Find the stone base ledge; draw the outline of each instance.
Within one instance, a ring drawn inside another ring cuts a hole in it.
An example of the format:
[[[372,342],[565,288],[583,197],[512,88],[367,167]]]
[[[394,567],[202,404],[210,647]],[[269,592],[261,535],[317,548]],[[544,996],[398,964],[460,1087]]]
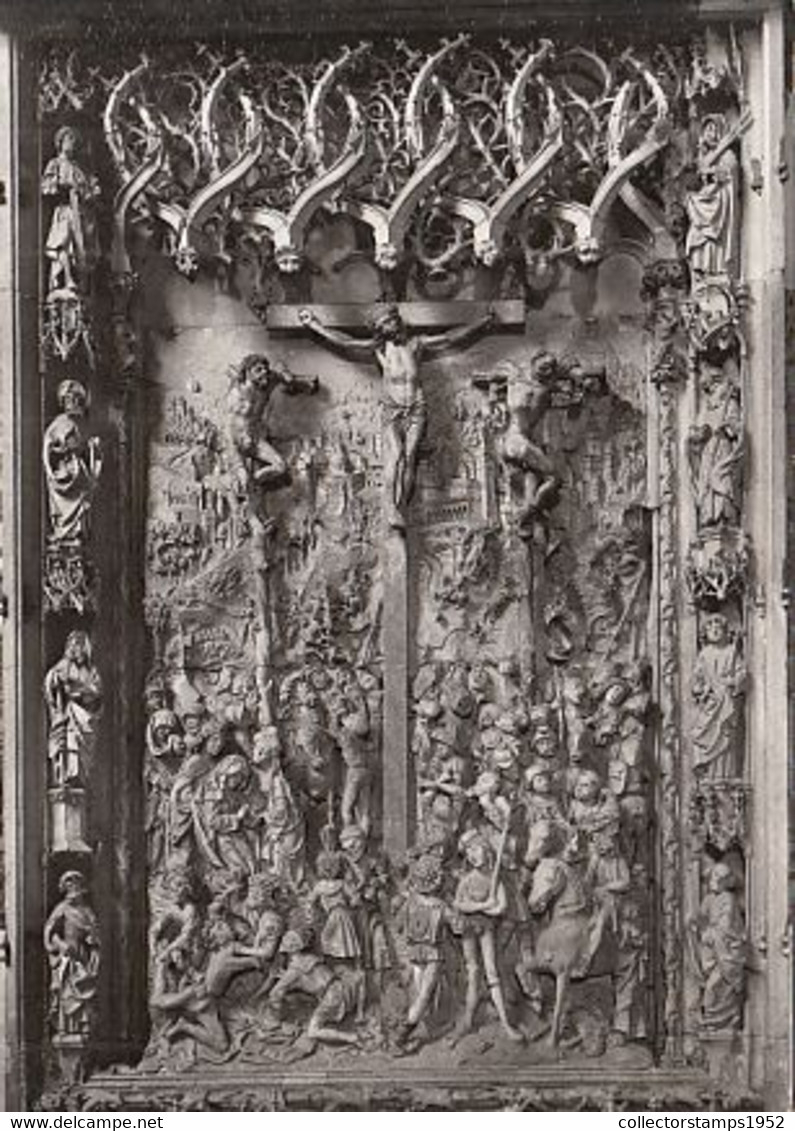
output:
[[[129,1070],[95,1075],[87,1082],[41,1098],[41,1111],[335,1111],[642,1111],[761,1111],[760,1097],[721,1090],[704,1075],[684,1071],[652,1070],[638,1075],[558,1068],[482,1072],[470,1067],[456,1074],[395,1067],[388,1075],[356,1073],[336,1074],[314,1071],[270,1071],[264,1070],[203,1072],[200,1078],[190,1074],[141,1074]]]

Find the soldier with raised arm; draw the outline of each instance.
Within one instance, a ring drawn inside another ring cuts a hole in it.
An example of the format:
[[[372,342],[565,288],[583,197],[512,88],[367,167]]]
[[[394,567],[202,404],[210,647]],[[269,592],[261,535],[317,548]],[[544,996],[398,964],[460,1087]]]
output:
[[[300,322],[318,338],[350,359],[377,363],[383,379],[384,472],[387,489],[387,522],[392,529],[404,529],[405,511],[413,491],[420,443],[427,421],[426,401],[419,375],[419,367],[424,360],[435,357],[451,349],[464,348],[493,326],[497,318],[493,311],[474,323],[434,335],[410,334],[395,303],[380,308],[371,321],[372,337],[360,338],[323,326],[311,310],[300,310]]]

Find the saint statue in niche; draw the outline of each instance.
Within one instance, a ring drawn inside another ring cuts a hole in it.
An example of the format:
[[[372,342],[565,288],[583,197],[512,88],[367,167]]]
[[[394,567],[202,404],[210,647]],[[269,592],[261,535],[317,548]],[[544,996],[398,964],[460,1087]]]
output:
[[[56,154],[46,165],[42,179],[42,193],[55,201],[45,248],[50,264],[48,299],[76,296],[81,287],[81,282],[96,253],[96,233],[91,204],[100,193],[98,180],[84,173],[73,157],[80,144],[79,132],[71,126],[64,126],[57,131],[54,138]]]
[[[736,139],[738,130],[727,130],[725,115],[713,114],[705,117],[702,123],[697,155],[697,187],[686,194],[685,203],[690,225],[686,241],[686,253],[694,276],[733,275],[736,270],[738,255],[738,163],[731,146]]]
[[[52,420],[45,432],[43,443],[43,463],[48,492],[51,542],[81,545],[88,535],[92,500],[102,469],[101,440],[95,436],[87,436],[82,424],[88,408],[88,392],[79,381],[68,379],[58,385],[57,399],[62,412]]]
[[[703,1029],[715,1033],[728,1033],[742,1029],[748,952],[747,934],[737,889],[738,881],[730,865],[722,861],[714,864],[709,875],[708,890],[702,901],[699,913],[690,923],[688,937],[691,958],[701,985],[701,1014]]]
[[[410,335],[397,305],[387,304],[376,312],[371,322],[372,337],[358,338],[323,326],[311,310],[300,310],[300,322],[319,339],[351,359],[377,363],[383,379],[384,476],[387,489],[386,521],[390,528],[399,530],[405,527],[405,511],[414,490],[420,442],[424,433],[427,419],[426,398],[420,381],[419,370],[422,361],[437,356],[450,349],[464,348],[495,324],[494,311],[475,323],[434,335]]]
[[[91,643],[88,633],[75,629],[67,638],[62,658],[50,669],[45,678],[44,693],[49,715],[48,753],[50,765],[51,786],[85,785],[89,777],[95,741],[96,726],[102,703],[102,685],[100,675],[93,661]]]
[[[741,774],[740,721],[742,717],[742,704],[746,681],[746,667],[740,651],[739,638],[733,637],[726,617],[719,612],[707,616],[704,623],[704,642],[695,663],[691,689],[695,707],[693,730],[694,765],[696,772],[710,779],[731,778]]]
[[[59,889],[64,898],[55,907],[48,918],[44,930],[44,947],[49,957],[51,970],[50,1010],[57,1037],[87,1037],[90,1033],[100,961],[100,944],[97,919],[86,898],[86,887],[83,875],[77,871],[66,871],[59,881]]]
[[[701,408],[698,421],[689,434],[689,453],[701,527],[740,525],[744,450],[739,386],[722,367],[704,361],[700,376]]]

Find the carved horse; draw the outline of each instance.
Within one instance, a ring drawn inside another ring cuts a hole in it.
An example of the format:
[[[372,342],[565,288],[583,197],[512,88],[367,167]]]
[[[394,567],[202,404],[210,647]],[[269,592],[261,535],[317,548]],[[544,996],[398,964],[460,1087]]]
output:
[[[555,979],[556,988],[549,1043],[554,1046],[558,1044],[564,1022],[568,990],[571,982],[606,975],[617,976],[622,963],[608,909],[596,905],[585,883],[579,863],[581,838],[576,832],[566,839],[563,830],[550,822],[540,821],[531,828],[526,860],[531,865],[535,864],[532,883],[528,898],[529,908],[533,915],[547,917],[537,934],[532,954],[524,959],[524,968],[530,972],[551,974]]]

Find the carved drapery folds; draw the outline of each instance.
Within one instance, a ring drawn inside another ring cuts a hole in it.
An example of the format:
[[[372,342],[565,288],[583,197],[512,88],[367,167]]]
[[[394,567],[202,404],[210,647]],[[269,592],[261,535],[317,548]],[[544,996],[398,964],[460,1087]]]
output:
[[[434,46],[357,44],[328,57],[218,54],[209,46],[182,57],[130,58],[105,78],[100,123],[114,191],[103,199],[77,160],[77,134],[59,132],[43,184],[54,200],[46,244],[45,352],[89,370],[110,358],[117,468],[131,482],[134,390],[140,367],[138,268],[171,260],[170,305],[219,283],[219,302],[247,299],[269,327],[247,326],[245,347],[221,324],[227,367],[182,353],[177,331],[148,406],[145,598],[150,667],[143,691],[150,1035],[140,1070],[303,1060],[326,1067],[330,1046],[344,1044],[364,1068],[428,1051],[447,1070],[472,1057],[519,1068],[570,1055],[679,1066],[741,1030],[745,988],[745,601],[751,558],[743,527],[745,354],[738,230],[738,141],[748,121],[734,52],[718,70],[687,49],[603,53],[563,42],[482,44],[464,35]],[[102,463],[83,384],[65,380],[43,445],[50,528],[46,584],[51,617],[70,609],[80,626],[54,636],[46,687],[53,852],[91,852],[91,784],[105,680],[93,652],[91,515]],[[101,105],[75,62],[46,72],[46,113]],[[99,207],[110,286],[103,349],[87,348],[98,251],[93,232]],[[91,913],[79,893],[77,914],[58,904],[44,941],[52,954],[69,926],[95,976]],[[613,260],[634,283],[619,316],[598,301]],[[57,553],[86,580],[53,581]],[[77,303],[85,332],[68,338],[66,315]],[[691,672],[680,663],[688,638],[696,640]],[[88,1043],[92,1010],[74,1022]],[[697,859],[698,889],[682,896]]]

